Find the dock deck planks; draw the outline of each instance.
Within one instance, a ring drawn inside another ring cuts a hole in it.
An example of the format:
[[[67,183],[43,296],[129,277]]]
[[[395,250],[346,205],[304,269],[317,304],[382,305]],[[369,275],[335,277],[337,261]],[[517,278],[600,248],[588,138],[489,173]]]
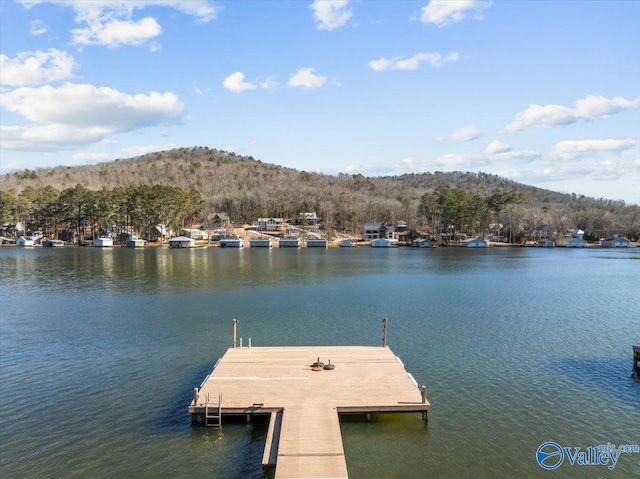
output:
[[[202,413],[207,392],[217,402],[219,391],[223,393],[222,414],[258,414],[281,413],[278,438],[268,438],[267,447],[272,448],[272,440],[277,446],[275,478],[280,479],[319,478],[348,478],[338,416],[339,413],[392,412],[428,412],[430,404],[422,401],[421,392],[402,364],[388,347],[346,346],[310,346],[306,347],[268,347],[232,348],[228,350],[199,390],[197,404],[192,403],[188,410],[193,414]],[[312,371],[311,366],[318,358],[326,364],[330,359],[335,366],[334,370]],[[273,456],[264,452],[267,458]]]

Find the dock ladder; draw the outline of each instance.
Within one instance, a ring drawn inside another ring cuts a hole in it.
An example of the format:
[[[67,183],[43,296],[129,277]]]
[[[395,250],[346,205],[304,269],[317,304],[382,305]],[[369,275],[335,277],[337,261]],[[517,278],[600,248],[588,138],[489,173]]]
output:
[[[217,405],[210,405],[209,397],[209,393],[207,392],[205,407],[204,425],[209,427],[220,428],[222,427],[222,392],[219,393],[219,399]]]

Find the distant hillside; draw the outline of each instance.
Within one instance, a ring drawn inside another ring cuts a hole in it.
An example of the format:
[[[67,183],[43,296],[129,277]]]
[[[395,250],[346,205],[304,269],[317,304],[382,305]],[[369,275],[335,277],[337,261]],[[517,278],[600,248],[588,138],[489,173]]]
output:
[[[0,191],[18,195],[28,187],[37,189],[49,186],[61,191],[79,184],[91,190],[110,189],[135,185],[159,185],[178,186],[187,191],[198,189],[204,200],[203,215],[225,211],[234,221],[252,221],[258,216],[294,217],[302,211],[315,211],[336,230],[358,232],[365,222],[405,220],[418,227],[430,222],[418,213],[422,194],[444,187],[463,190],[476,197],[485,198],[497,192],[525,193],[526,201],[520,206],[518,222],[556,223],[558,228],[579,226],[602,235],[612,232],[629,233],[637,230],[638,206],[626,207],[624,203],[565,194],[528,186],[486,173],[441,172],[405,175],[392,177],[370,177],[341,174],[333,176],[307,172],[264,163],[251,157],[203,147],[196,147],[151,153],[138,157],[94,165],[26,170],[0,176]]]

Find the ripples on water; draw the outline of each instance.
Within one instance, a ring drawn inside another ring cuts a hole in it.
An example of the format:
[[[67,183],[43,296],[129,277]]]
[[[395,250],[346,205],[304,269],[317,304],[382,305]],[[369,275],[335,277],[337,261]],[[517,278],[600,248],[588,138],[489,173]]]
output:
[[[230,343],[230,318],[239,318],[239,334],[258,345],[335,344],[380,344],[382,316],[390,317],[389,343],[421,385],[426,383],[433,414],[427,427],[413,415],[376,416],[372,423],[352,418],[341,421],[350,478],[493,477],[548,477],[535,462],[536,447],[549,439],[571,446],[640,442],[640,381],[631,372],[632,343],[640,344],[639,251],[506,249],[475,251],[455,249],[419,250],[410,249],[260,250],[99,250],[91,248],[37,249],[0,248],[0,477],[177,477],[258,478],[266,424],[230,424],[221,431],[192,427],[186,410],[194,386],[198,385]],[[640,476],[640,455],[626,455],[606,477]],[[605,477],[599,468],[570,469],[563,465],[561,472],[572,477]]]

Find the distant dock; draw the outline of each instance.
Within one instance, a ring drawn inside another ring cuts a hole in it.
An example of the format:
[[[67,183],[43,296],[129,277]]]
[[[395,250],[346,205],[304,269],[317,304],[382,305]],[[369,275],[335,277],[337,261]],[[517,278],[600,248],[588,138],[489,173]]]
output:
[[[221,428],[224,415],[246,415],[248,420],[255,414],[270,415],[270,420],[263,458],[263,468],[275,468],[275,479],[325,478],[348,479],[347,470],[339,423],[339,414],[369,413],[420,413],[426,422],[430,408],[424,387],[420,388],[401,362],[386,345],[386,327],[382,346],[232,347],[226,352],[200,387],[193,390],[194,397],[188,409],[194,421]]]

